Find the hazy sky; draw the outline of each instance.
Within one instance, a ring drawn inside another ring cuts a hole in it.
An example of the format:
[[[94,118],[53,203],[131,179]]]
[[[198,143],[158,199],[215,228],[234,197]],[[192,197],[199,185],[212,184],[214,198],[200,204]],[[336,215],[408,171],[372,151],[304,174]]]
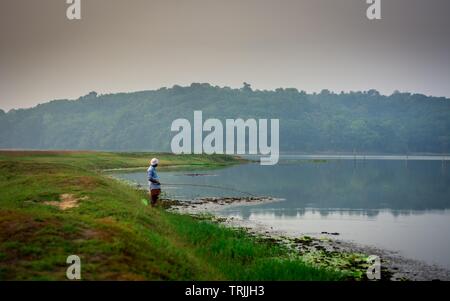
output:
[[[389,95],[394,89],[440,96],[450,96],[450,0],[382,0],[382,21],[368,21],[365,12],[368,6],[365,0],[111,0],[82,0],[82,21],[70,21],[66,19],[66,0],[0,0],[0,109],[28,107],[57,98],[76,98],[94,90],[101,93],[155,89],[163,86],[188,85],[193,82],[208,82],[214,85],[240,87],[243,81],[250,82],[255,89],[273,89],[279,87],[294,87],[308,91],[319,91],[324,88],[337,91],[376,89]]]

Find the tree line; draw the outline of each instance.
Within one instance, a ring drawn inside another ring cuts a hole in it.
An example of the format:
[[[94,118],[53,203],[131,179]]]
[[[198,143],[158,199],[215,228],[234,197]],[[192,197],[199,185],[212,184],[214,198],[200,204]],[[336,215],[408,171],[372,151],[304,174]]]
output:
[[[203,83],[194,83],[187,87],[177,86],[149,91],[98,95],[94,91],[75,100],[56,100],[27,109],[0,111],[0,148],[51,149],[72,149],[169,151],[173,134],[170,129],[172,121],[179,118],[192,119],[193,111],[201,109],[205,118],[231,119],[242,118],[269,119],[276,118],[280,120],[280,151],[315,152],[402,153],[450,153],[450,98],[434,97],[418,94],[395,92],[390,95],[382,95],[376,90],[359,92],[337,93],[326,90],[316,93],[308,93],[293,88],[270,90],[255,90],[247,83],[240,89],[214,86]]]

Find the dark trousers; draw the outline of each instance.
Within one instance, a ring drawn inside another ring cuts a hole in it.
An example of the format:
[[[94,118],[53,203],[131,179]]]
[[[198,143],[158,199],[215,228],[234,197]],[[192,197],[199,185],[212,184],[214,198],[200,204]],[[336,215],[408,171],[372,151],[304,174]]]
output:
[[[155,206],[158,200],[159,196],[161,192],[161,190],[159,189],[152,189],[150,190],[151,204],[153,206]]]

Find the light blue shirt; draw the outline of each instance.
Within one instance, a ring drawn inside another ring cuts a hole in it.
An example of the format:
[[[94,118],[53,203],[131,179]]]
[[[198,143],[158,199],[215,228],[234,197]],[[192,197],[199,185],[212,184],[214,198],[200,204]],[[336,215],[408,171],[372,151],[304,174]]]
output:
[[[151,179],[154,180],[158,180],[159,182],[159,176],[158,176],[156,171],[156,167],[152,166],[150,166],[147,171],[147,174],[149,182],[149,189],[151,190],[156,189],[160,189],[160,184],[153,183],[149,180]]]

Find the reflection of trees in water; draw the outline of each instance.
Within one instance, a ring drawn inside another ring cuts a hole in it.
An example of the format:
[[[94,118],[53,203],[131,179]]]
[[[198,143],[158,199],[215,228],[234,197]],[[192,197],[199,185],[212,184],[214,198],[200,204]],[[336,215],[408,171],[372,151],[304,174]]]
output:
[[[450,208],[450,173],[443,170],[448,162],[434,161],[409,161],[407,169],[404,161],[386,160],[329,160],[324,162],[304,161],[267,167],[258,164],[240,165],[214,171],[215,177],[197,177],[185,176],[180,180],[180,176],[174,177],[177,173],[172,172],[166,173],[161,172],[161,176],[167,182],[179,182],[226,187],[249,192],[256,195],[264,195],[283,198],[287,201],[266,204],[251,208],[256,209],[279,210],[286,209],[285,213],[277,212],[277,216],[285,215],[291,217],[302,213],[298,209],[311,208],[321,208],[325,209],[338,208],[343,210],[348,209],[344,214],[376,216],[379,210],[392,209],[392,215],[404,215],[411,214],[411,210],[437,210]],[[232,191],[199,187],[179,187],[175,190],[171,190],[166,186],[164,191],[178,195],[184,195],[188,198],[208,196],[226,196],[239,195]],[[145,173],[127,174],[127,179],[134,181],[141,181],[146,186]],[[326,211],[319,212],[320,216],[327,217],[330,213]],[[248,211],[242,210],[248,216]]]
[[[236,210],[228,211],[228,214],[233,215],[237,215],[245,219],[248,219],[252,216],[277,218],[281,219],[286,218],[301,218],[308,214],[319,215],[325,218],[331,215],[337,214],[343,216],[362,216],[373,217],[379,215],[379,210],[340,210],[318,209],[301,209],[293,210],[289,209],[281,210],[254,210],[247,208],[243,208],[237,212]]]
[[[280,178],[280,182],[270,189],[274,194],[285,198],[289,201],[276,204],[269,204],[264,208],[289,208],[296,209],[300,207],[365,209],[379,210],[386,208],[398,210],[422,210],[450,208],[450,176],[442,171],[441,162],[435,161],[410,161],[407,169],[403,161],[374,160],[342,161],[336,160],[321,164],[311,162],[292,166],[287,165],[275,167],[271,176]],[[373,215],[373,212],[367,212],[366,215]],[[260,173],[259,177],[266,177]]]
[[[289,218],[289,219],[302,218],[306,215],[320,215],[320,217],[325,218],[329,217],[333,215],[338,215],[342,217],[363,217],[372,218],[377,216],[381,213],[387,212],[391,214],[395,217],[401,216],[422,215],[433,211],[435,210],[391,210],[387,209],[379,210],[375,209],[365,210],[356,210],[334,209],[328,209],[312,208],[291,210],[293,209],[275,210],[268,209],[264,210],[256,210],[249,208],[242,208],[238,211],[234,210],[226,211],[228,215],[237,215],[244,219],[248,219],[251,217],[280,219]]]

